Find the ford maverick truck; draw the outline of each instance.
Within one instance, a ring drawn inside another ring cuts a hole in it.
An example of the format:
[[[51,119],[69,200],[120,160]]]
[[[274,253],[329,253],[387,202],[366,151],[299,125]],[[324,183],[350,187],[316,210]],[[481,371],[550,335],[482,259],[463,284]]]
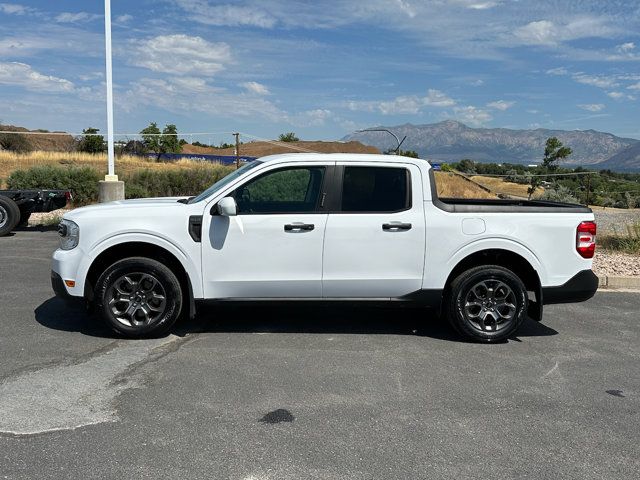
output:
[[[285,154],[265,157],[244,165],[195,197],[128,200],[80,208],[65,214],[59,227],[60,247],[53,255],[52,282],[55,292],[62,297],[86,299],[109,326],[129,338],[156,335],[170,328],[180,316],[194,315],[200,301],[375,301],[412,302],[437,309],[461,336],[487,343],[513,336],[527,315],[540,322],[544,304],[585,301],[594,295],[599,281],[591,270],[596,230],[592,211],[585,206],[541,201],[501,200],[469,200],[438,198],[433,172],[427,161],[399,156],[347,154]]]

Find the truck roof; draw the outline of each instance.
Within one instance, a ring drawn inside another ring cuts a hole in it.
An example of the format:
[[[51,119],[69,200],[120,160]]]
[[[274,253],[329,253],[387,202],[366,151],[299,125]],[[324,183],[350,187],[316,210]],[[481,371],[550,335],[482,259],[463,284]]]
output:
[[[287,153],[285,154],[276,154],[258,158],[258,160],[264,163],[273,163],[283,161],[350,161],[373,162],[398,163],[405,163],[408,161],[414,162],[416,161],[423,162],[430,167],[429,162],[423,159],[394,155],[372,154],[336,153]]]

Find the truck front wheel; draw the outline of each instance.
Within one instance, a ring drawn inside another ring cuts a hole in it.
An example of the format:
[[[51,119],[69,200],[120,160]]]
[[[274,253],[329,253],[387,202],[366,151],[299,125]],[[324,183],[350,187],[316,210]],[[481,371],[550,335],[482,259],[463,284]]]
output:
[[[495,342],[504,340],[513,334],[520,326],[526,317],[528,300],[526,288],[520,278],[511,271],[501,266],[493,265],[484,265],[468,269],[452,281],[447,303],[447,312],[450,323],[459,333],[468,338],[483,342]]]
[[[95,295],[97,311],[108,326],[129,338],[139,338],[157,336],[167,332],[179,317],[183,301],[183,297],[179,281],[171,270],[161,263],[151,259],[142,257],[134,257],[121,260],[112,265],[101,275],[96,284]]]

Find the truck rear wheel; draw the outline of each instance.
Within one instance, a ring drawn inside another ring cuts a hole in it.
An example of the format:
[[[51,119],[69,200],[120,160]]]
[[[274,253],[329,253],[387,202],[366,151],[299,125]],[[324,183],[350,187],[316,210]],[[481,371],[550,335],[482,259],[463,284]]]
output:
[[[449,322],[461,335],[474,340],[484,342],[496,342],[504,340],[513,334],[520,326],[526,317],[528,300],[526,288],[520,278],[511,271],[503,267],[495,265],[483,265],[467,270],[454,279],[451,285],[447,308]]]
[[[10,198],[0,195],[0,236],[7,235],[18,223],[20,219],[20,210],[16,203]]]
[[[129,338],[140,338],[157,336],[167,332],[176,321],[181,313],[183,297],[179,281],[171,270],[161,263],[151,259],[142,257],[133,257],[120,260],[112,265],[101,275],[96,284],[95,295],[97,311],[108,326]]]

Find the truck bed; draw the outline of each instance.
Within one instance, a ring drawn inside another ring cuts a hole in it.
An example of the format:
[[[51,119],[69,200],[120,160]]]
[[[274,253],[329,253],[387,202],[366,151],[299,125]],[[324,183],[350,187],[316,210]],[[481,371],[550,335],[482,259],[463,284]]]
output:
[[[592,211],[588,206],[577,204],[540,200],[502,199],[475,199],[440,197],[437,196],[437,189],[434,175],[432,170],[430,170],[430,184],[433,204],[442,210],[453,213],[592,213]]]
[[[449,212],[477,212],[484,213],[505,212],[539,213],[544,212],[549,213],[553,212],[560,213],[592,213],[591,209],[585,205],[539,200],[499,199],[473,199],[451,198],[435,198],[434,203],[437,207]]]

